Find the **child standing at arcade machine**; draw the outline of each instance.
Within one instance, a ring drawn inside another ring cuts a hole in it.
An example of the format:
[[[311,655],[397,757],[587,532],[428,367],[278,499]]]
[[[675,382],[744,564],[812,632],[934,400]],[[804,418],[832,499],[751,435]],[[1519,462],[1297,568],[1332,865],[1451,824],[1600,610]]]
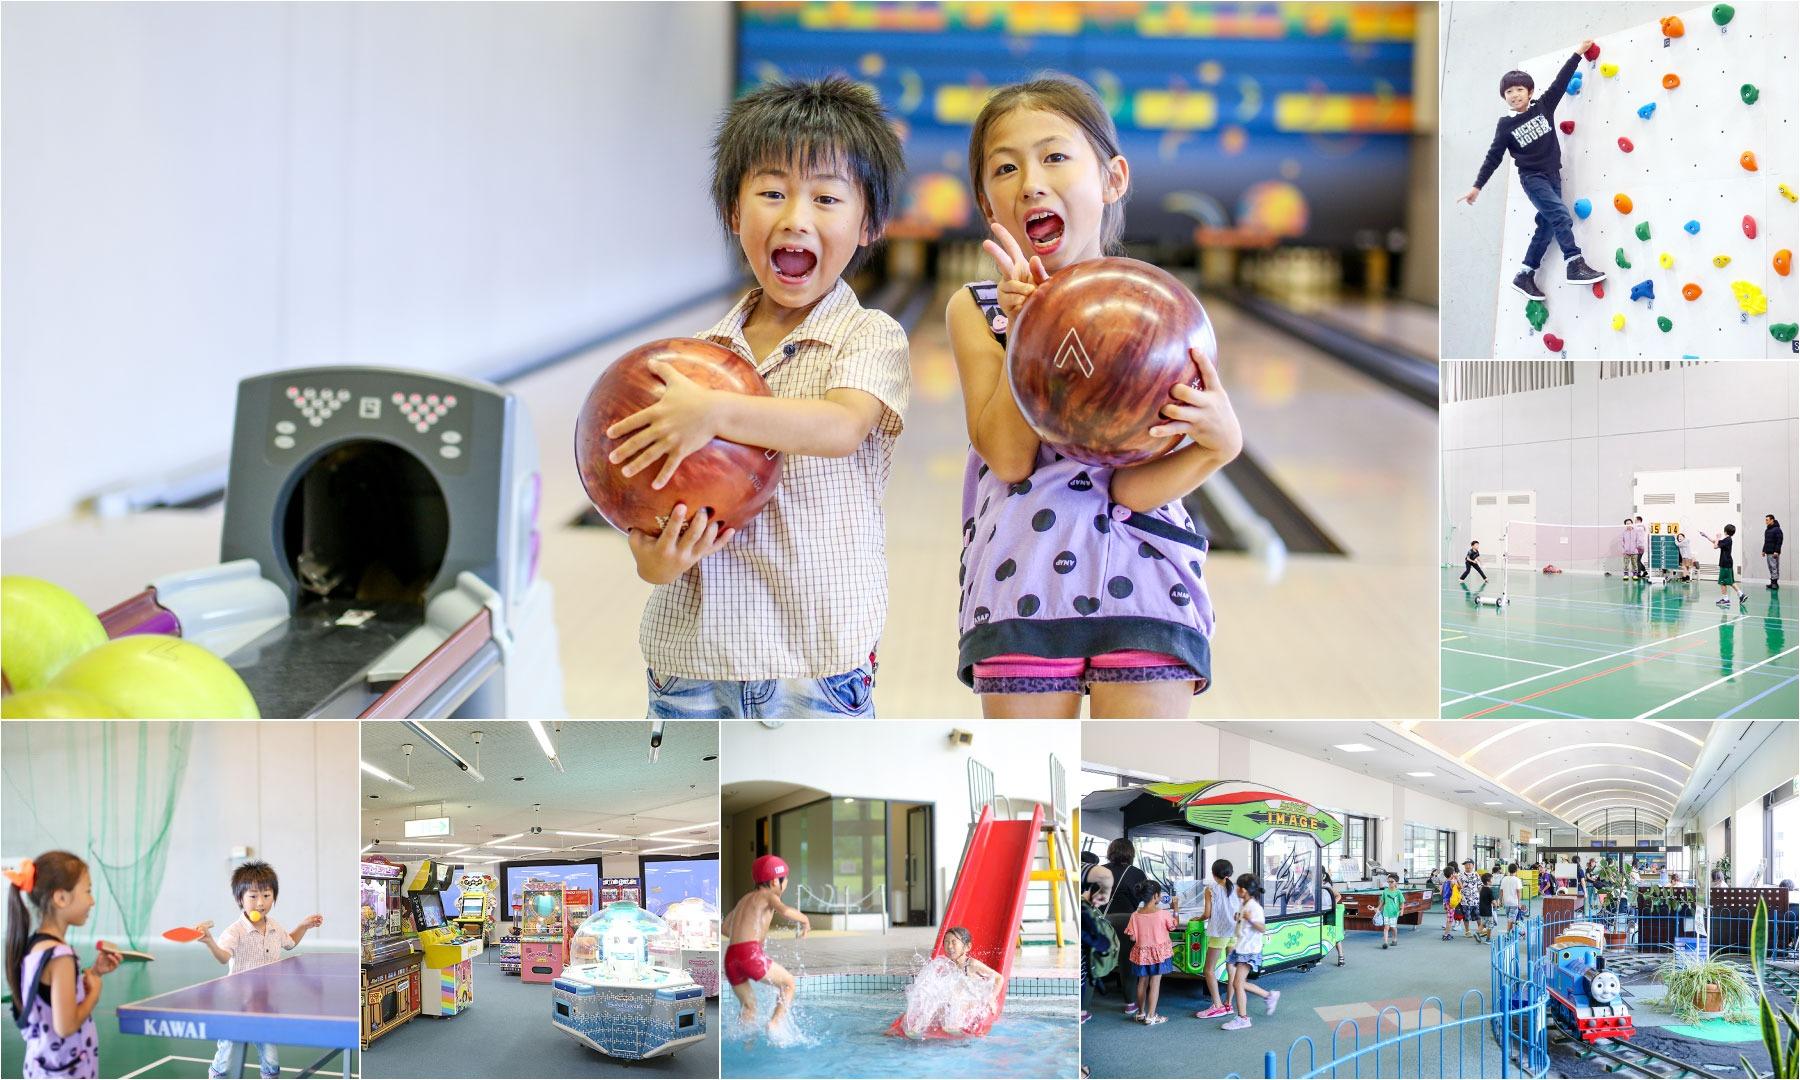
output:
[[[968,160],[972,190],[995,238],[983,245],[1002,271],[999,282],[975,282],[955,293],[945,314],[961,384],[971,449],[966,462],[962,503],[963,561],[958,675],[980,695],[985,716],[1077,717],[1086,695],[1091,716],[1186,717],[1192,696],[1209,685],[1213,611],[1201,570],[1206,546],[1180,500],[1237,455],[1243,443],[1237,420],[1209,357],[1192,349],[1204,386],[1175,385],[1152,436],[1186,436],[1192,443],[1152,462],[1117,468],[1088,465],[1052,452],[1024,420],[1006,374],[1006,327],[1049,274],[1101,257],[1118,246],[1130,171],[1108,110],[1088,85],[1064,75],[1004,87],[989,97],[972,127]],[[1012,603],[1016,574],[1044,583]],[[1136,581],[1106,569],[1131,564]]]
[[[302,919],[290,933],[270,915],[279,893],[278,875],[268,863],[254,860],[239,865],[232,874],[231,889],[244,916],[232,922],[216,941],[211,933],[212,921],[203,921],[194,927],[203,934],[200,940],[220,963],[228,965],[228,974],[237,974],[275,963],[282,951],[296,948],[308,930],[322,925],[322,916],[314,914]],[[276,1047],[271,1043],[254,1044],[258,1052],[260,1073],[266,1079],[280,1076],[280,1068]],[[226,1075],[236,1047],[232,1040],[217,1040],[216,1053],[208,1076],[216,1078]]]

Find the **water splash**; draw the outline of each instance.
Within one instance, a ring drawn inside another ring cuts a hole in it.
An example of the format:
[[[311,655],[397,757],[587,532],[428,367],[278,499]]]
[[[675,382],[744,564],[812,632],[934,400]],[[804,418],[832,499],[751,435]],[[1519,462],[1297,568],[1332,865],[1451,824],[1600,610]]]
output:
[[[962,973],[947,957],[939,956],[925,963],[905,992],[906,1004],[903,1028],[909,1038],[920,1038],[937,1028],[953,1034],[980,1027],[991,1014],[995,983],[983,975]]]

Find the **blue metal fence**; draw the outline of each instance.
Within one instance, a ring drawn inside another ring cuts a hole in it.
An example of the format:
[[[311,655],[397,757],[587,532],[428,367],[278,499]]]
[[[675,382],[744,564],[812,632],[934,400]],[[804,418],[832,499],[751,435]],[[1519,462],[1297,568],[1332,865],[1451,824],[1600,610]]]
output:
[[[1591,904],[1584,914],[1545,923],[1543,932],[1551,941],[1562,928],[1575,920],[1599,923],[1608,936],[1608,949],[1644,954],[1669,953],[1694,949],[1703,942],[1709,955],[1750,961],[1751,933],[1756,912],[1754,908],[1696,906],[1686,903],[1664,910],[1643,914],[1632,911],[1606,910]],[[1790,908],[1770,912],[1768,935],[1764,950],[1764,961],[1793,961],[1796,957],[1796,942],[1800,935],[1800,915]]]

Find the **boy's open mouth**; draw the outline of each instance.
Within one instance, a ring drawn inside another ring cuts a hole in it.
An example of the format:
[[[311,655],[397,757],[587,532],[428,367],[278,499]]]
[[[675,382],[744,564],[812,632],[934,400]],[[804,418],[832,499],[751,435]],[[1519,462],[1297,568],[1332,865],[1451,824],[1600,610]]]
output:
[[[1026,233],[1036,254],[1045,255],[1055,251],[1060,245],[1064,230],[1064,220],[1052,211],[1038,210],[1028,214],[1025,223]]]
[[[779,281],[790,286],[802,284],[810,277],[817,264],[817,257],[814,253],[803,248],[792,246],[784,246],[775,250],[771,257],[771,264]]]

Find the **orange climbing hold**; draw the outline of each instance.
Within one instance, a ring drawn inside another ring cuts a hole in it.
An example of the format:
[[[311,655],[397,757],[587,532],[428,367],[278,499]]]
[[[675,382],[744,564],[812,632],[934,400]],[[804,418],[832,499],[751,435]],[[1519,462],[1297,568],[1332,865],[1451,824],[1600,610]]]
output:
[[[1683,285],[1682,294],[1685,300],[1694,301],[1702,295],[1702,291],[1701,287],[1693,283]]]
[[[1677,88],[1680,84],[1680,78],[1678,74],[1670,73],[1663,76],[1662,82],[1663,88],[1671,90]]]
[[[1613,202],[1616,209],[1623,214],[1628,214],[1632,211],[1633,203],[1629,196],[1623,193],[1615,194]]]
[[[1756,157],[1753,151],[1746,150],[1740,156],[1739,163],[1745,170],[1753,172],[1758,171],[1758,166]]]
[[[1780,249],[1773,258],[1773,265],[1778,274],[1782,276],[1788,276],[1791,270],[1791,258],[1792,254],[1789,249]]]
[[[1661,27],[1663,36],[1670,38],[1678,38],[1684,35],[1684,24],[1679,16],[1669,16],[1661,19]]]

